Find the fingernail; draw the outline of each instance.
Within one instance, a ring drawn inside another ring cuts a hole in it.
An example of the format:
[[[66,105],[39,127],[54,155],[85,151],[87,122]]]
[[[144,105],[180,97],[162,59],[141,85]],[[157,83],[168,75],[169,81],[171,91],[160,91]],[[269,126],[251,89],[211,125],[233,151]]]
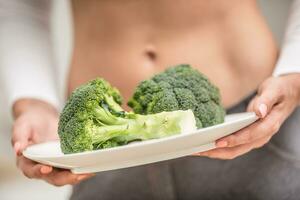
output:
[[[228,142],[226,141],[220,141],[216,143],[216,146],[219,147],[227,147],[228,146]]]
[[[42,174],[47,174],[51,172],[52,171],[52,167],[46,166],[42,166],[40,170]]]
[[[260,104],[259,106],[259,110],[262,117],[263,118],[266,116],[267,112],[267,106],[264,104]]]
[[[85,175],[80,175],[82,176],[78,176],[77,179],[79,181],[81,181],[89,177]]]
[[[17,141],[14,145],[14,150],[17,156],[18,154],[19,156],[20,147],[20,143],[18,142]]]

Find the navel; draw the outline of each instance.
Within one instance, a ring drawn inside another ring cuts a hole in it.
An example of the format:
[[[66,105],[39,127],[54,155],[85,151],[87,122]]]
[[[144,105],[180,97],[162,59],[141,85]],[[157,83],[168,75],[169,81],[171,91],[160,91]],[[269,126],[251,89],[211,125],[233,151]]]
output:
[[[146,57],[147,57],[149,61],[154,62],[157,60],[157,52],[154,46],[153,45],[149,45],[145,47],[145,49],[144,53]]]

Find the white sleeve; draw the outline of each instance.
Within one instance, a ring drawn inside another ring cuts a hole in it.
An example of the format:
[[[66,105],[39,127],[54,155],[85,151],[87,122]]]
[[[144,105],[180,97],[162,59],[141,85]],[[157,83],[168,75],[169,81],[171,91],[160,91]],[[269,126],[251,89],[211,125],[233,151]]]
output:
[[[51,0],[0,0],[0,79],[2,82],[5,94],[11,107],[15,101],[21,98],[36,98],[47,102],[58,108],[59,104],[57,90],[54,78],[53,55],[52,51],[50,27],[50,22]]]
[[[300,73],[300,0],[294,0],[291,10],[287,28],[285,35],[284,41],[281,49],[279,58],[276,65],[275,69],[273,73],[273,76],[278,76],[291,73]]]

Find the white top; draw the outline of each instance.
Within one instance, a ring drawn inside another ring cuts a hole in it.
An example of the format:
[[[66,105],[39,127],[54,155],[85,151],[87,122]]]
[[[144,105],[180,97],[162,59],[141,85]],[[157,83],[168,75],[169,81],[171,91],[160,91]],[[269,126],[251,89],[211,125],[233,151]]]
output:
[[[54,73],[50,31],[50,15],[51,1],[45,0],[41,1],[37,0],[0,0],[0,80],[2,81],[1,85],[4,85],[5,95],[8,99],[10,106],[18,99],[27,97],[40,99],[48,102],[57,107],[59,106],[59,102],[57,93],[56,82],[54,79]]]
[[[290,14],[284,39],[279,58],[276,65],[275,69],[273,73],[273,76],[278,76],[291,73],[299,73],[300,71],[300,0],[294,0],[293,4],[291,8]]]
[[[53,55],[50,28],[50,15],[52,0],[0,0],[0,79],[5,89],[6,95],[11,106],[18,99],[26,97],[35,98],[46,101],[59,108],[60,102],[58,97],[57,76],[63,69],[58,68],[56,73],[53,60]],[[300,0],[295,0],[292,7],[284,41],[279,59],[275,68],[273,75],[277,76],[290,73],[300,72],[300,39]]]

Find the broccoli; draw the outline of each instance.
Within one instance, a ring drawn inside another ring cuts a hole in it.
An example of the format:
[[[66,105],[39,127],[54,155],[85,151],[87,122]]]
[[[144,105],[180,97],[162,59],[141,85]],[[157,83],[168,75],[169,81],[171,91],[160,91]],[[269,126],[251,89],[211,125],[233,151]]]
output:
[[[157,114],[142,115],[124,111],[121,107],[122,99],[119,91],[103,79],[98,78],[83,85],[78,88],[72,93],[63,110],[60,116],[58,132],[60,138],[62,151],[66,154],[100,149],[113,147],[126,144],[133,141],[145,140],[165,137],[185,132],[189,132],[196,129],[196,123],[194,115],[191,110],[183,111],[165,112],[161,112]]]
[[[183,64],[172,67],[161,73],[153,76],[151,79],[142,81],[137,87],[133,96],[127,104],[133,109],[135,113],[144,114],[151,114],[166,111],[184,110],[191,109],[194,113],[198,128],[210,126],[221,123],[224,121],[225,112],[221,104],[220,94],[218,88],[215,86],[202,74],[188,65]]]

